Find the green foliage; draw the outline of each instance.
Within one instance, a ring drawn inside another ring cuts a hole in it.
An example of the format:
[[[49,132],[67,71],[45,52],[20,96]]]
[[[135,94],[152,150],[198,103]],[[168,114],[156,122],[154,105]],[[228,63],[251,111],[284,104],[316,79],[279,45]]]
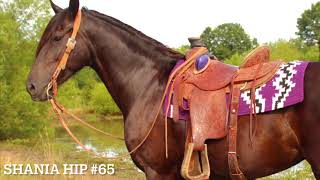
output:
[[[251,49],[256,46],[257,46],[257,40],[255,39],[251,40],[250,37],[241,26],[240,24],[234,23],[225,23],[213,29],[209,27],[206,28],[201,35],[201,38],[210,51],[211,52],[220,59],[224,60],[229,58],[233,55],[237,53],[241,54]]]
[[[297,26],[299,30],[297,33],[300,37],[302,39],[309,45],[313,45],[318,44],[320,43],[320,2],[316,2],[318,3],[312,5],[311,8],[304,11],[300,18],[298,18],[297,22]]]
[[[295,59],[303,59],[303,54],[292,42],[284,40],[278,40],[277,42],[271,43],[269,45],[271,49],[271,59],[282,59],[286,61],[289,61]]]
[[[241,55],[237,53],[233,55],[230,57],[231,58],[225,60],[224,62],[228,64],[236,65],[237,66],[241,65],[242,61],[243,61],[244,55]]]
[[[320,61],[319,56],[319,48],[316,47],[316,46],[312,46],[307,48],[306,49],[304,52],[303,59],[311,61],[316,61],[318,58],[318,61]]]
[[[25,83],[28,72],[33,60],[36,46],[36,41],[35,34],[30,34],[29,27],[35,25],[31,23],[31,21],[36,22],[40,20],[40,16],[36,17],[37,13],[42,14],[41,18],[47,19],[46,8],[42,4],[35,0],[22,0],[13,2],[9,1],[0,1],[0,20],[1,24],[0,29],[0,107],[0,139],[17,138],[27,138],[38,134],[39,130],[43,129],[47,124],[45,120],[48,106],[35,103],[30,100],[30,96],[25,92]],[[34,29],[34,32],[42,31],[39,29]],[[22,13],[27,10],[29,12]]]
[[[264,178],[261,178],[261,180],[279,180],[277,179],[286,180],[290,180],[294,179],[298,180],[307,179],[314,179],[314,176],[312,172],[311,167],[306,161],[301,162],[301,163],[294,167],[278,173]]]
[[[283,60],[287,62],[295,60],[302,60],[315,61],[317,58],[317,47],[315,46],[305,46],[303,42],[301,40],[297,39],[292,39],[288,41],[287,40],[283,40],[279,40],[268,44],[270,48],[271,54],[271,60]],[[224,61],[225,63],[239,66],[243,61],[244,57],[251,51],[247,51],[241,54],[237,53],[233,55],[229,58]]]
[[[91,69],[87,68],[84,68],[71,79],[60,87],[58,99],[62,104],[68,108],[75,109],[81,109],[85,111],[97,113],[105,115],[108,114],[113,114],[120,113],[119,109],[106,89],[103,83],[99,79],[95,72]]]
[[[318,47],[318,53],[319,53],[318,57],[320,61],[320,2],[317,2],[311,6],[311,8],[304,11],[300,18],[298,18],[297,23],[298,30],[297,34],[308,46],[312,46],[317,45]]]
[[[81,108],[85,103],[85,98],[84,100],[82,96],[82,92],[78,87],[78,83],[76,80],[72,79],[65,83],[59,87],[58,98],[57,96],[58,101],[68,108],[73,108],[73,109],[77,108]]]
[[[317,51],[315,47],[313,46],[310,47],[302,45],[304,44],[301,41],[294,39],[288,41],[284,40],[279,40],[275,42],[271,43],[269,43],[269,45],[271,49],[271,58],[272,60],[281,59],[286,61],[299,60],[316,60],[317,58]]]
[[[96,83],[95,86],[91,92],[91,96],[90,105],[95,108],[93,110],[98,113],[104,114],[113,113],[120,113],[120,112],[119,108],[115,105],[113,100],[109,93],[106,93],[106,89],[103,83]]]
[[[184,54],[190,49],[190,45],[182,45],[179,47],[174,49],[177,51],[183,54]]]

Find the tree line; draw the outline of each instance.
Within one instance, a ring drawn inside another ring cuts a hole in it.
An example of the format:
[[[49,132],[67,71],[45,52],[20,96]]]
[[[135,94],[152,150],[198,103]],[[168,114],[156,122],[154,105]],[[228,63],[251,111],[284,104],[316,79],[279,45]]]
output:
[[[55,118],[52,114],[50,106],[46,103],[36,103],[32,101],[25,89],[26,78],[35,57],[35,53],[39,39],[45,27],[52,15],[48,1],[28,0],[22,0],[8,1],[0,0],[0,92],[0,140],[18,138],[36,138],[40,132],[46,129],[51,129],[52,122]],[[119,114],[119,110],[104,86],[97,76],[92,70],[85,68],[67,83],[62,86],[58,99],[69,108],[77,109],[85,113],[93,113],[98,115]],[[305,11],[297,20],[298,31],[297,32],[298,38],[289,40],[281,40],[269,43],[272,50],[272,58],[289,60],[298,59],[319,60],[320,52],[319,46],[320,34],[320,1]],[[204,30],[201,36],[210,51],[221,59],[224,59],[227,63],[238,64],[246,53],[258,45],[257,39],[251,38],[239,24],[235,23],[227,23],[214,28],[209,27]],[[177,49],[183,53],[189,48],[188,45],[184,45]]]
[[[320,2],[311,5],[311,8],[304,11],[301,16],[297,20],[297,30],[296,35],[298,35],[297,39],[292,39],[288,41],[284,40],[279,40],[276,42],[270,42],[269,45],[273,50],[277,51],[280,47],[287,51],[287,52],[283,52],[285,57],[277,56],[282,54],[278,54],[273,51],[273,58],[285,58],[286,60],[299,59],[320,60]],[[259,45],[256,38],[250,38],[250,35],[246,33],[242,26],[237,23],[225,23],[214,28],[208,27],[202,32],[201,37],[202,40],[207,47],[209,51],[219,58],[221,60],[238,64],[235,60],[240,61],[244,54],[251,50]],[[179,52],[184,52],[188,49],[188,45],[184,45],[178,48]],[[289,51],[293,55],[288,56]]]

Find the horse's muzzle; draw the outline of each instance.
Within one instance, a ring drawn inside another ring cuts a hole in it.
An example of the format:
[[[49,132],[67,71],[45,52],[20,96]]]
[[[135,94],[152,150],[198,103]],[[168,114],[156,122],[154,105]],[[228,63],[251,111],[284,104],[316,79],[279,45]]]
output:
[[[46,87],[43,87],[39,88],[33,83],[28,81],[26,85],[26,89],[27,91],[30,95],[33,101],[38,101],[36,102],[44,101],[48,100],[47,91],[46,92]],[[52,90],[49,90],[48,93],[52,95]]]

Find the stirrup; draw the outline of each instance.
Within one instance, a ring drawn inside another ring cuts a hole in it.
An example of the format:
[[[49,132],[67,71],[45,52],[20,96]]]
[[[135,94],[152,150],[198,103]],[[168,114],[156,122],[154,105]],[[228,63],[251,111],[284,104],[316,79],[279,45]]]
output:
[[[181,174],[185,179],[190,180],[202,180],[209,179],[210,173],[210,167],[208,157],[207,148],[207,144],[204,144],[205,147],[203,151],[199,152],[199,151],[194,151],[194,143],[189,143],[187,149],[185,150],[184,159],[182,163],[181,172]],[[200,152],[200,157],[199,159],[199,154]],[[200,158],[201,158],[201,162],[200,163]]]

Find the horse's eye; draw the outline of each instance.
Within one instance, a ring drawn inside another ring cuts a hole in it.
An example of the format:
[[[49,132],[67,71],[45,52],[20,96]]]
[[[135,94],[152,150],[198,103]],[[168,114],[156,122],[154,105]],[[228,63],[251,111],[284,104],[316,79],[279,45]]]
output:
[[[63,27],[64,26],[60,25],[57,27],[57,31],[63,31]]]
[[[54,36],[53,40],[55,41],[59,41],[63,38],[60,36]]]
[[[73,29],[73,27],[72,27],[68,29],[67,32],[68,33],[72,33]]]
[[[59,26],[58,29],[55,34],[53,40],[56,41],[60,41],[66,34],[71,33],[73,28],[72,26],[68,26],[65,28],[64,28],[61,26]]]

